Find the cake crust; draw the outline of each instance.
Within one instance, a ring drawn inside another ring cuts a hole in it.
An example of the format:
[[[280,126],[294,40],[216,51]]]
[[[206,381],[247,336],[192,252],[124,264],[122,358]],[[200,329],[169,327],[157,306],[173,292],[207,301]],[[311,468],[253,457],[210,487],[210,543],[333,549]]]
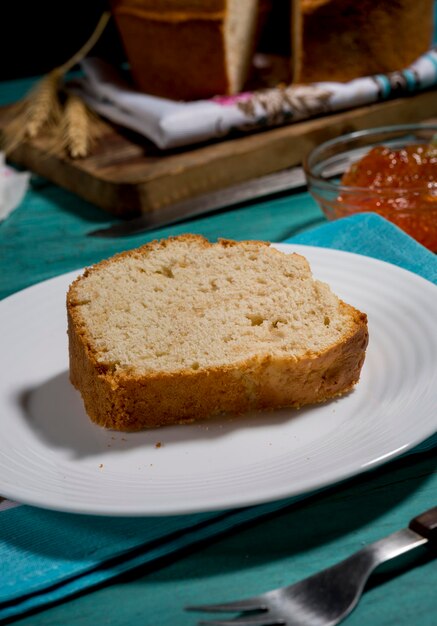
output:
[[[196,100],[240,92],[248,75],[259,27],[260,13],[257,0],[238,0],[191,0],[187,2],[179,0],[111,0],[111,7],[130,66],[132,75],[138,88],[146,93],[176,100]],[[240,33],[240,37],[234,38],[236,32]]]
[[[334,81],[343,82],[350,81],[362,76],[399,71],[407,67],[428,50],[432,42],[433,22],[433,0],[384,0],[377,2],[369,0],[294,0],[293,5],[292,36],[293,83],[309,83],[323,81]]]

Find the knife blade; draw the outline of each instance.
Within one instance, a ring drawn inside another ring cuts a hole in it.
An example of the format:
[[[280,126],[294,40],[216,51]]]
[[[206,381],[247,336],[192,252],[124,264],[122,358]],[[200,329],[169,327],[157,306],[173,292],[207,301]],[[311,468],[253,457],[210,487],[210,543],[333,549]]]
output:
[[[186,219],[236,205],[249,200],[264,198],[271,195],[306,186],[306,179],[302,167],[294,167],[240,183],[215,191],[204,194],[150,211],[136,218],[116,224],[106,228],[90,231],[86,235],[106,238],[127,236],[148,231],[182,221]]]

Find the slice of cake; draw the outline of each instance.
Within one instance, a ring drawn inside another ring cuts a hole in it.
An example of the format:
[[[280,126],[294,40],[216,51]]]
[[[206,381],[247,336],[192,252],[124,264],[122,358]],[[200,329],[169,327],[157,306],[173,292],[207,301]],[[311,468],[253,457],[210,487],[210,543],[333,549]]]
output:
[[[280,252],[263,242],[221,240],[213,245],[201,236],[185,235],[151,243],[102,262],[89,269],[71,285],[67,298],[71,382],[81,392],[88,415],[100,425],[117,430],[135,430],[197,420],[221,413],[241,413],[254,409],[270,409],[322,402],[348,391],[358,382],[368,340],[366,315],[338,299],[326,284],[313,279],[308,263],[303,256]]]
[[[362,76],[398,71],[407,67],[431,46],[434,22],[433,17],[434,0],[352,0],[292,0],[293,13],[291,39],[293,74],[293,81],[297,83],[308,83],[320,81],[349,81]]]

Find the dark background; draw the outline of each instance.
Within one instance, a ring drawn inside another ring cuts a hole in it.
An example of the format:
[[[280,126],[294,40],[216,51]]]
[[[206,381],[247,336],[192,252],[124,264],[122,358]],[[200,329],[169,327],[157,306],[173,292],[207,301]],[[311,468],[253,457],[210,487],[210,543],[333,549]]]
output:
[[[108,9],[110,0],[72,0],[68,3],[64,0],[0,0],[2,4],[0,15],[0,81],[44,74],[69,59],[87,40],[92,33],[103,11]],[[288,12],[289,0],[274,0],[272,15],[260,43],[260,48],[264,51],[285,55],[289,53],[289,39],[290,25]],[[112,19],[92,53],[113,62],[120,62],[126,59],[113,19]],[[437,45],[437,27],[434,40]],[[437,17],[437,0],[435,5]]]
[[[43,74],[66,61],[85,43],[92,33],[101,15],[108,5],[106,0],[74,0],[70,2],[41,0],[37,1],[3,0],[0,16],[0,80],[5,80]],[[110,60],[124,59],[124,53],[112,19],[92,52]]]
[[[13,0],[0,0],[3,6],[0,15],[0,81],[44,74],[67,60],[85,43],[92,33],[103,11],[108,9],[110,0],[73,0],[69,2],[48,0],[33,1]],[[278,54],[289,54],[290,19],[289,14],[289,0],[274,0],[272,13],[266,26],[260,45],[262,50]],[[120,62],[125,60],[123,48],[113,20],[111,20],[92,53],[113,62]]]

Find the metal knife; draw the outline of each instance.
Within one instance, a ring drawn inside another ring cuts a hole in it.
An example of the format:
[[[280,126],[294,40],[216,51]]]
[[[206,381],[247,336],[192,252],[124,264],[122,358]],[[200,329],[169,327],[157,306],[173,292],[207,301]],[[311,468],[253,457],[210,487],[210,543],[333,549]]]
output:
[[[189,218],[208,213],[221,208],[230,207],[248,200],[261,198],[305,186],[306,182],[304,171],[301,167],[294,167],[288,169],[240,183],[215,191],[169,205],[146,213],[137,218],[125,221],[106,228],[90,231],[87,235],[107,238],[133,235],[182,221]]]

